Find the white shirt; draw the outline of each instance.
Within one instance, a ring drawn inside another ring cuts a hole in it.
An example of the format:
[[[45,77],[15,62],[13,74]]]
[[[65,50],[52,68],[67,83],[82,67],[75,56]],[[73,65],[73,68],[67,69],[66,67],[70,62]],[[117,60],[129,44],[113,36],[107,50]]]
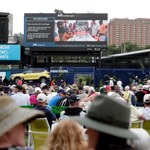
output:
[[[142,112],[144,117],[145,117],[146,120],[150,120],[150,107],[146,107],[142,109],[141,108],[141,112]]]
[[[17,93],[11,96],[14,101],[15,101],[18,106],[30,105],[30,100],[28,96],[29,95],[24,94],[21,92],[17,92]]]
[[[139,117],[142,116],[142,112],[132,105],[130,105],[130,114],[131,122],[133,122],[139,120]]]

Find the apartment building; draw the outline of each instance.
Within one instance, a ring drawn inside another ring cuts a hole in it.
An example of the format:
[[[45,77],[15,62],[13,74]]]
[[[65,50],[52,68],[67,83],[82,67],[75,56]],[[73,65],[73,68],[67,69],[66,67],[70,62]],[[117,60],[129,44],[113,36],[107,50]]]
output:
[[[132,19],[124,18],[126,19],[114,19],[110,20],[109,24],[108,33],[108,38],[109,36],[108,43],[109,45],[116,44],[114,45],[118,46],[126,42],[131,42],[132,44],[136,44],[143,47],[147,45],[150,45],[150,19],[140,18],[134,20]]]

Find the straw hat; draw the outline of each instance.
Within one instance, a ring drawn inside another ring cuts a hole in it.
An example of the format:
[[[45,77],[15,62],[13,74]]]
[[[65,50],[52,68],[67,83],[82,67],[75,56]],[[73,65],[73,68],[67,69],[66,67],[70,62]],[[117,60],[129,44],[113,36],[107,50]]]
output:
[[[95,100],[91,105],[85,117],[72,117],[72,119],[76,120],[76,121],[85,126],[96,130],[102,132],[119,137],[123,138],[132,139],[136,139],[138,138],[136,134],[135,134],[129,129],[130,121],[130,110],[129,106],[121,101],[114,99],[116,98],[111,98],[107,96],[101,95],[99,96],[97,96]]]
[[[16,103],[10,98],[12,97],[6,96],[1,96],[0,99],[0,136],[1,136],[12,129],[12,128],[21,123],[28,121],[37,117],[45,116],[43,115],[45,114],[41,111],[36,110],[32,110],[28,108],[22,108],[16,105]]]
[[[75,84],[72,84],[71,88],[74,90],[78,90],[78,88],[77,84],[73,83]]]

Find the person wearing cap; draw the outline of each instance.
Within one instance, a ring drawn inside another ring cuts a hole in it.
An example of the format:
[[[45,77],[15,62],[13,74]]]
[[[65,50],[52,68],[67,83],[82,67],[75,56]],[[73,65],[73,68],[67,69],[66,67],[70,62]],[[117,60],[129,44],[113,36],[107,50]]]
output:
[[[60,119],[63,118],[67,117],[65,116],[70,116],[68,117],[73,116],[83,116],[81,117],[85,116],[85,112],[83,112],[83,110],[80,106],[79,104],[80,98],[77,94],[71,94],[69,98],[69,102],[70,106],[68,107],[63,111],[61,113]]]
[[[143,85],[141,84],[138,85],[138,90],[135,94],[135,95],[137,99],[137,101],[136,106],[144,106],[143,99],[145,94],[143,90]]]
[[[71,89],[67,90],[66,89],[66,93],[65,96],[60,99],[57,103],[56,106],[62,106],[60,107],[65,106],[69,106],[70,105],[69,100],[69,98],[71,94],[75,94],[75,91]]]
[[[55,106],[57,106],[57,102],[66,95],[66,93],[64,89],[60,89],[57,91],[57,95],[52,98],[48,103],[48,104],[50,107]]]
[[[42,90],[46,87],[47,87],[49,86],[45,83],[41,83],[40,86],[41,90]]]
[[[48,85],[44,83],[42,87],[41,85],[42,88],[42,92],[46,94],[47,96],[47,104],[55,95],[56,97],[57,92],[52,92]]]
[[[87,130],[87,134],[89,139],[88,144],[89,149],[96,150],[131,150],[131,146],[127,145],[127,139],[136,139],[139,137],[129,129],[130,125],[130,109],[128,105],[122,101],[119,100],[114,98],[109,97],[104,95],[100,95],[95,97],[95,101],[93,101],[85,117],[81,117],[77,116],[71,118],[78,122],[82,125],[86,126]]]
[[[27,95],[23,93],[23,89],[22,85],[16,85],[15,88],[15,94],[11,95],[12,99],[15,101],[18,106],[30,105],[30,101],[29,98],[31,98]]]
[[[41,93],[42,92],[40,87],[36,87],[34,90],[34,94],[30,95],[30,104],[34,106],[34,108],[37,104],[37,95]]]
[[[88,92],[88,97],[92,96],[96,96],[97,94],[94,87],[92,86],[90,86]]]
[[[46,102],[47,104],[47,96],[43,93],[41,93],[37,95],[37,102],[38,102],[35,108],[35,109],[43,111],[45,113],[45,117],[46,117],[50,126],[51,129],[52,122],[56,120],[56,117],[55,116],[49,107],[50,106],[47,106]]]
[[[143,114],[143,115],[145,118],[145,120],[150,120],[150,97],[149,97],[145,100],[144,101],[144,108],[140,109]]]
[[[6,150],[12,147],[15,149],[15,147],[19,146],[20,147],[24,147],[25,145],[25,137],[26,129],[24,125],[29,121],[30,121],[37,117],[43,117],[44,115],[44,113],[42,111],[34,110],[26,108],[22,108],[16,105],[16,104],[12,99],[10,96],[4,96],[0,97],[0,149]]]
[[[78,87],[78,93],[79,91],[78,95],[80,98],[81,99],[85,99],[83,98],[87,97],[87,93],[86,93],[84,89],[83,91],[83,86],[81,85],[79,86]]]

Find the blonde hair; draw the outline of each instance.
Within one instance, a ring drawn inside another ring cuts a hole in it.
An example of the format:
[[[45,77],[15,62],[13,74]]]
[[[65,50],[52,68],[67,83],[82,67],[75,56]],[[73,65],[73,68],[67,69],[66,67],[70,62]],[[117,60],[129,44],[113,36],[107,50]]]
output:
[[[51,132],[47,141],[46,150],[87,150],[87,142],[84,140],[83,135],[83,131],[79,124],[74,121],[70,119],[66,119],[68,120],[63,120],[59,122],[52,132]]]

